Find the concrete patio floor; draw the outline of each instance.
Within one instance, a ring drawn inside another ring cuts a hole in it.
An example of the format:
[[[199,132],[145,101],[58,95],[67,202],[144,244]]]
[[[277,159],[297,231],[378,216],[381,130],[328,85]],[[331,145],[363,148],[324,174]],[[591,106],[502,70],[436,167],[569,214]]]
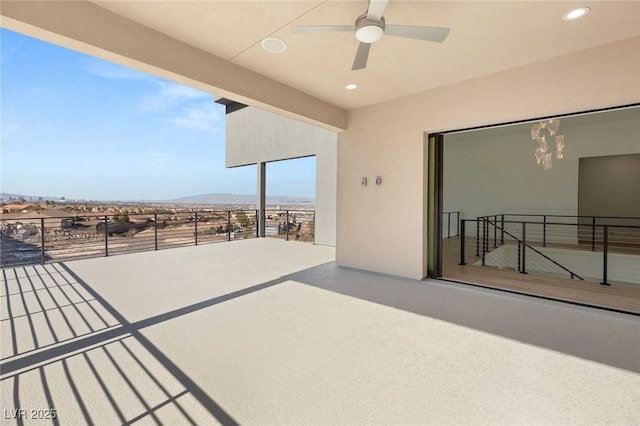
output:
[[[1,307],[1,424],[290,424],[638,424],[640,416],[640,317],[444,282],[400,279],[336,266],[334,248],[270,239],[259,239],[2,270]]]

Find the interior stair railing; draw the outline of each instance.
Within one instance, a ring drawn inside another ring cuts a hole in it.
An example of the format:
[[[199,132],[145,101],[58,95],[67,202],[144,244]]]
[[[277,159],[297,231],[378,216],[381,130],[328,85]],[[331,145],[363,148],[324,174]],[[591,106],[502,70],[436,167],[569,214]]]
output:
[[[459,224],[460,246],[460,265],[466,265],[466,250],[473,237],[467,238],[467,224],[476,224],[475,242],[476,256],[482,266],[487,266],[487,256],[491,257],[492,266],[512,268],[523,274],[528,274],[528,261],[533,261],[533,272],[565,275],[572,279],[585,280],[584,272],[578,272],[577,265],[558,252],[569,250],[573,253],[602,252],[602,268],[597,275],[602,277],[601,284],[608,285],[609,251],[613,247],[615,252],[634,255],[631,262],[637,263],[634,256],[640,254],[640,218],[630,217],[601,217],[585,216],[501,214],[461,220]],[[510,218],[532,218],[535,220],[507,220]],[[566,260],[554,259],[549,252]],[[515,263],[513,257],[517,248],[517,259]],[[505,246],[499,257],[498,252]],[[567,266],[566,261],[573,264]],[[594,276],[591,270],[590,276]]]
[[[507,235],[517,242],[518,252],[517,258],[518,270],[521,273],[526,274],[526,251],[523,247],[527,247],[545,259],[568,273],[571,279],[577,278],[584,281],[582,277],[575,272],[566,267],[540,251],[526,242],[526,222],[522,222],[522,240],[503,228],[505,225],[499,226],[497,220],[493,220],[489,217],[482,218],[484,227],[489,235],[490,231],[488,227],[493,226],[494,230],[500,232],[502,244],[504,244],[504,235]],[[486,255],[489,251],[489,237],[484,240],[485,246],[482,253],[482,264],[485,265],[486,261]]]

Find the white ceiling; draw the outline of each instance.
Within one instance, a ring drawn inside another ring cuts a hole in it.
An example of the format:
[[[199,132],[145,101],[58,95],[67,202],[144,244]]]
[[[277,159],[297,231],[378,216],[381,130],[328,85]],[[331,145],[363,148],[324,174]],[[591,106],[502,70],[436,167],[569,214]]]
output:
[[[352,33],[294,34],[289,27],[295,25],[352,25],[357,17],[367,10],[367,0],[347,1],[334,0],[262,1],[143,1],[93,1],[97,5],[241,66],[293,87],[342,108],[353,109],[432,88],[548,59],[592,47],[640,35],[640,1],[509,1],[409,1],[391,0],[384,14],[387,24],[429,25],[451,27],[451,32],[443,44],[386,36],[372,46],[367,69],[351,72],[351,67],[358,43]],[[272,54],[263,50],[260,43],[265,37],[278,37],[287,43],[288,49],[282,54]],[[568,22],[562,21],[562,15],[573,7],[591,6],[591,13],[579,20]],[[345,91],[344,86],[352,81],[360,87],[354,91]]]

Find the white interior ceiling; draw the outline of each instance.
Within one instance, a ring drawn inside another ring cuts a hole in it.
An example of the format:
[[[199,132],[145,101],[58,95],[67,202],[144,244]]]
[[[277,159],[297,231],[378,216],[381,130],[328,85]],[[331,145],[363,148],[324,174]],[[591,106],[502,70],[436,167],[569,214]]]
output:
[[[353,33],[294,34],[290,27],[294,25],[351,25],[359,15],[367,11],[367,0],[350,1],[332,0],[270,1],[93,1],[98,5],[231,62],[279,81],[342,108],[353,109],[424,90],[548,59],[592,47],[640,35],[640,1],[592,1],[409,1],[391,0],[384,14],[387,24],[427,25],[451,27],[451,33],[442,44],[386,36],[372,46],[367,69],[351,72],[351,67],[358,44]],[[267,53],[259,43],[266,37],[280,37],[288,46],[286,52],[279,54]],[[563,14],[575,7],[587,5],[592,12],[582,19],[570,22],[562,21]],[[354,91],[345,91],[344,86],[352,81],[360,87]]]

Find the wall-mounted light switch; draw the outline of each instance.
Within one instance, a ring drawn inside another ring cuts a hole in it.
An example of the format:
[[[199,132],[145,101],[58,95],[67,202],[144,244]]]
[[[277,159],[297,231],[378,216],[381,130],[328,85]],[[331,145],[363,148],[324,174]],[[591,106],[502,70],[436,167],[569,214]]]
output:
[[[381,185],[382,181],[382,180],[381,176],[376,176],[375,179],[375,184],[377,185]]]
[[[366,177],[362,177],[361,180],[361,185],[364,186],[362,187],[367,186],[367,179]]]

